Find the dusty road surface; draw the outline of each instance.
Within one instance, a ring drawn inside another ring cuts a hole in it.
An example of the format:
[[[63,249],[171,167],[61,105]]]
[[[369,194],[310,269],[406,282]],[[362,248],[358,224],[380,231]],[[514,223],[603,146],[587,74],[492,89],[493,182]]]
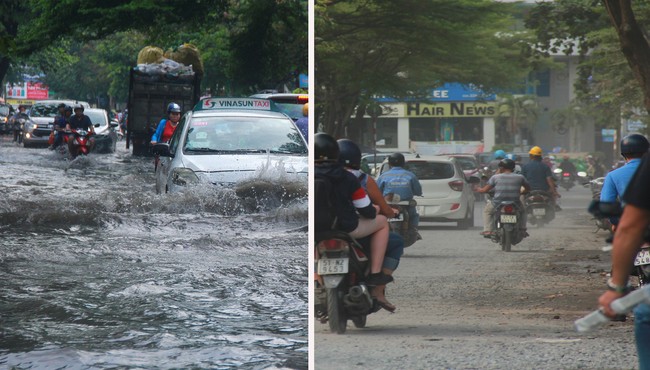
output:
[[[476,203],[476,227],[469,230],[457,230],[454,223],[422,223],[421,232],[424,239],[406,249],[393,284],[389,285],[388,298],[399,307],[394,314],[383,311],[368,316],[366,328],[357,329],[349,321],[346,335],[330,334],[327,324],[315,323],[314,361],[316,369],[630,369],[638,367],[634,344],[632,318],[623,323],[611,323],[596,331],[585,334],[575,332],[573,321],[597,307],[597,297],[603,292],[610,261],[609,253],[601,252],[606,234],[602,231],[595,233],[595,227],[586,210],[591,195],[588,189],[576,187],[567,192],[561,190],[563,210],[551,224],[541,229],[530,227],[530,236],[507,253],[501,251],[499,245],[479,236],[483,203]]]

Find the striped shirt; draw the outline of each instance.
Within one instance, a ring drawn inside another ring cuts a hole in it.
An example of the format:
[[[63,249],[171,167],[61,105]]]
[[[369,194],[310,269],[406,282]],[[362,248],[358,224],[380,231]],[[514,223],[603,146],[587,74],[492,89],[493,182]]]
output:
[[[501,174],[497,174],[493,176],[488,180],[488,184],[494,188],[495,194],[493,199],[493,203],[497,204],[508,201],[515,202],[519,202],[521,187],[528,183],[523,175],[512,173],[503,173]]]

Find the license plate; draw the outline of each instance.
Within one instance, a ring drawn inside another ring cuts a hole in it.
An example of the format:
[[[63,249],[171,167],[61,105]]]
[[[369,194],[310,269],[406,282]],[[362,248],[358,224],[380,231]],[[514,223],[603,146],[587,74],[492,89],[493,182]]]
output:
[[[636,266],[646,265],[650,264],[650,251],[646,250],[641,250],[637,255],[635,259],[634,264]]]
[[[319,259],[318,264],[318,275],[339,274],[344,274],[348,272],[348,268],[349,258],[328,258],[326,259]]]
[[[403,214],[399,213],[401,214],[396,215],[398,216],[394,218],[390,218],[389,217],[388,222],[394,222],[403,221]]]
[[[501,214],[500,217],[500,222],[503,223],[516,223],[517,221],[517,216],[515,215],[509,215]]]
[[[533,215],[538,216],[545,216],[545,208],[533,208]]]

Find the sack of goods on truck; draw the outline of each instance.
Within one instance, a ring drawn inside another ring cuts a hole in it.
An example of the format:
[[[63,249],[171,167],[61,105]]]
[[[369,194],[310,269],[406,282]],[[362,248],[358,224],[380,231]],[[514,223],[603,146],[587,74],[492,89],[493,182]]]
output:
[[[138,65],[134,68],[137,78],[155,81],[163,79],[170,79],[193,80],[195,73],[202,76],[203,68],[197,47],[190,44],[183,44],[174,51],[169,50],[164,55],[162,49],[152,46],[146,46],[138,53]],[[200,74],[197,70],[197,65],[200,69]]]

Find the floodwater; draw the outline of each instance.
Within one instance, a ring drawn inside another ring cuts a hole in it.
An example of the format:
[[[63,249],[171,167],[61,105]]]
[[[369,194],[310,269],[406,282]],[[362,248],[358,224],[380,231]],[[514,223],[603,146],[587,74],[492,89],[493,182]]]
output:
[[[156,194],[152,158],[133,157],[121,141],[115,154],[93,154],[71,162],[49,149],[19,147],[7,136],[0,136],[0,368],[26,369],[152,369],[307,368],[307,218],[307,182],[260,170],[267,177],[252,179],[244,187],[257,182],[272,185],[269,191],[242,199],[231,189],[219,189],[209,186],[178,194]]]

